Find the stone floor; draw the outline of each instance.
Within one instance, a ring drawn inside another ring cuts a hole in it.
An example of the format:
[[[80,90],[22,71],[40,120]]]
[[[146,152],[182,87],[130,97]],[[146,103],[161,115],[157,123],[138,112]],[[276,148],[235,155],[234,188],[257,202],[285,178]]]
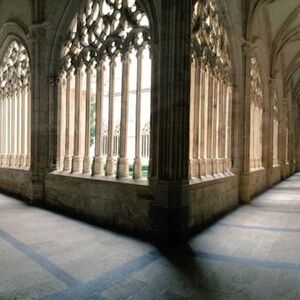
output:
[[[0,195],[0,299],[143,299],[257,299],[300,299],[300,174],[297,174],[257,198],[249,205],[242,206],[195,237],[186,245],[167,254],[150,244],[77,221],[42,209],[30,207],[19,201],[7,196]]]

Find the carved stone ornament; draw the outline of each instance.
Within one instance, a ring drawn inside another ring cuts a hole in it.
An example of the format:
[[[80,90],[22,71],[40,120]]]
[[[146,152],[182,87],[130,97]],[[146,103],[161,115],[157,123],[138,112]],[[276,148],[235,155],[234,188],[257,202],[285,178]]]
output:
[[[99,62],[107,57],[114,58],[117,54],[126,55],[131,48],[139,49],[150,43],[149,19],[143,9],[136,0],[88,0],[83,11],[78,14],[77,19],[70,33],[64,48],[63,69],[67,73],[73,69],[85,65],[87,66],[92,63]]]
[[[0,90],[2,95],[6,95],[13,92],[17,90],[21,90],[25,87],[30,86],[30,68],[29,57],[26,49],[21,43],[17,41],[12,41],[8,47],[5,53],[2,61],[0,65]]]
[[[229,44],[226,31],[221,21],[216,2],[213,0],[198,0],[194,7],[192,25],[192,56],[199,61],[200,65],[210,70],[215,76],[227,81],[229,80],[231,69],[231,64],[229,52]]]

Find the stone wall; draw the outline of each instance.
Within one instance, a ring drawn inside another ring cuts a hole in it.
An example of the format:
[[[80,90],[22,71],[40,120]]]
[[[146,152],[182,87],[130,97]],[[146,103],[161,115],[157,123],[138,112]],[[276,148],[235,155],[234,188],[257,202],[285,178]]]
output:
[[[26,199],[30,199],[32,194],[32,190],[31,187],[32,183],[31,172],[27,170],[19,169],[0,168],[0,190],[11,194],[17,195],[21,197]]]
[[[238,190],[238,177],[233,175],[227,177],[221,178],[200,183],[195,183],[190,186],[190,198],[189,205],[190,203],[189,216],[189,226],[191,230],[201,227],[207,224],[212,221],[217,217],[225,213],[238,206],[239,201]]]
[[[46,177],[45,184],[45,205],[52,207],[61,211],[69,212],[99,224],[105,225],[111,227],[127,230],[138,233],[146,233],[151,231],[151,224],[149,218],[149,207],[152,196],[148,184],[118,183],[112,180],[101,180],[85,178],[81,176],[68,176],[57,173],[55,174],[50,174]]]

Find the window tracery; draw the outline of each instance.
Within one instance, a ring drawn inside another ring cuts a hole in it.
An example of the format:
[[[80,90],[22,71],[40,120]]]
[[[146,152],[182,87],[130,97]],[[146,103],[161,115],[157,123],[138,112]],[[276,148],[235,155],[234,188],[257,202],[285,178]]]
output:
[[[30,163],[30,113],[30,104],[31,100],[30,91],[30,68],[29,57],[26,49],[21,42],[14,40],[9,45],[0,64],[0,137],[1,141],[0,146],[0,165],[8,167],[29,167]]]
[[[151,67],[151,59],[150,55],[151,37],[148,18],[140,2],[133,0],[87,0],[84,9],[78,14],[63,50],[62,68],[61,77],[74,78],[75,85],[74,94],[61,92],[61,105],[65,105],[73,99],[74,111],[66,109],[66,117],[61,117],[64,123],[70,117],[74,123],[74,127],[66,126],[66,136],[72,136],[71,131],[75,132],[70,142],[74,145],[74,150],[67,146],[58,160],[58,169],[76,173],[91,173],[95,175],[125,177],[129,176],[129,165],[131,161],[134,166],[133,178],[141,178],[143,165],[141,149],[142,137],[141,120],[150,120],[150,96],[151,78],[149,74]],[[95,113],[94,124],[90,120],[93,110],[90,105],[94,105]],[[94,127],[94,136],[90,136],[92,131]],[[90,100],[95,98],[95,104]],[[85,150],[81,145],[85,143]],[[66,84],[71,91],[70,85]]]
[[[198,0],[194,7],[192,22],[192,53],[191,76],[191,104],[190,127],[190,168],[192,177],[199,177],[229,172],[231,168],[231,115],[232,95],[231,72],[231,62],[229,50],[229,43],[226,30],[221,19],[217,4],[214,0]]]

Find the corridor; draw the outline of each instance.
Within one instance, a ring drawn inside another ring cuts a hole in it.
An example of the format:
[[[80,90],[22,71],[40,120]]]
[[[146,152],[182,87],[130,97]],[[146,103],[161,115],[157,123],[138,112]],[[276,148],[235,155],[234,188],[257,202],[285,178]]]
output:
[[[19,200],[4,195],[0,195],[0,299],[145,299],[300,299],[300,174],[296,174],[258,197],[248,205],[244,205],[227,215],[192,239],[189,244],[168,252],[159,250],[149,243],[112,232],[38,208],[28,206]]]

